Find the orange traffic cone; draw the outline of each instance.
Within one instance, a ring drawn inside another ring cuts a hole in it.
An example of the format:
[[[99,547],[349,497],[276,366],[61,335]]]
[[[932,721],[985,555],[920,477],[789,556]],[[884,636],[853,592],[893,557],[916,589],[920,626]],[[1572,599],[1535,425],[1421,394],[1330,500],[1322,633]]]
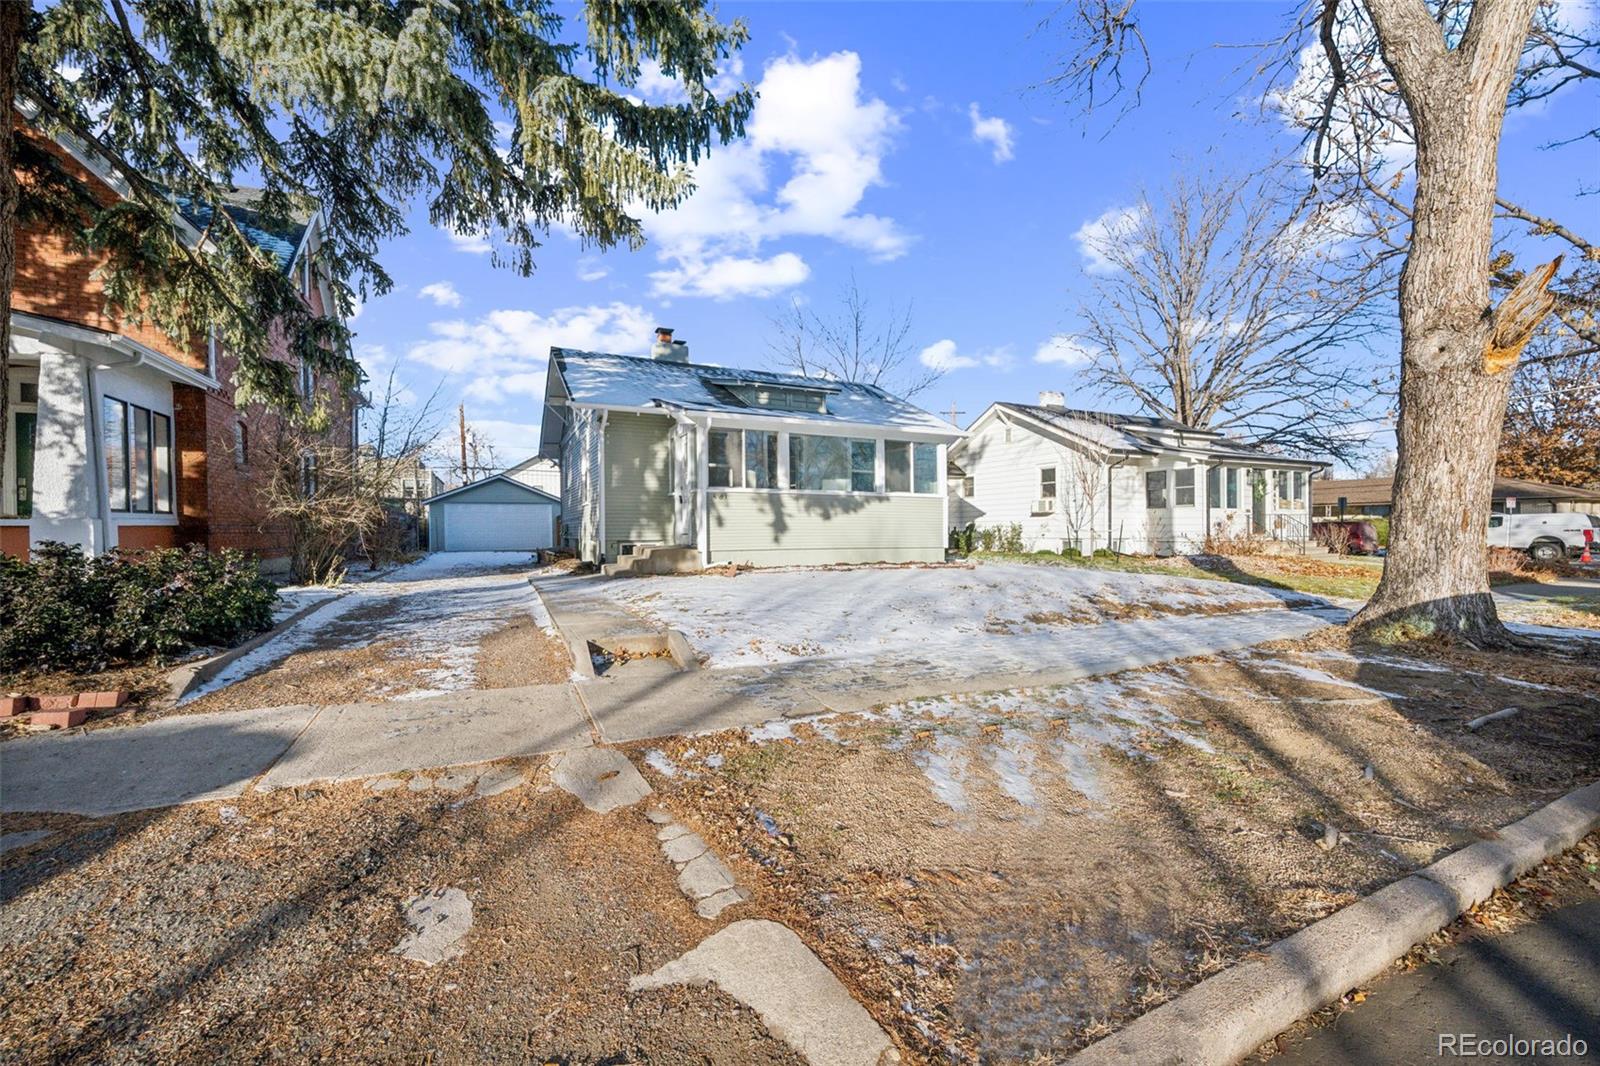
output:
[[[1594,538],[1592,530],[1584,530],[1585,538],[1583,551],[1579,559],[1579,563],[1588,564],[1593,562],[1591,548]]]

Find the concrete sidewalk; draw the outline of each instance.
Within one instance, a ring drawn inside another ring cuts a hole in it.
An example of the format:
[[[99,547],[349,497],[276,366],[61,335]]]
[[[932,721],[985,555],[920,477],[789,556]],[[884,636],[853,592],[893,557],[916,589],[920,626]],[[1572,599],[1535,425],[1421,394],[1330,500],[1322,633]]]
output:
[[[591,743],[590,725],[569,684],[465,692],[426,699],[323,707],[296,706],[206,714],[176,715],[145,724],[99,729],[80,734],[47,734],[0,743],[0,812],[63,812],[97,816],[183,803],[236,797],[254,782],[266,789],[473,763],[563,750]]]
[[[1473,1062],[1503,1064],[1600,1062],[1600,917],[1600,902],[1589,901],[1558,909],[1531,924],[1502,935],[1476,938],[1446,951],[1439,964],[1391,977],[1374,986],[1367,1000],[1271,1061],[1276,1066],[1380,1066],[1460,1057],[1440,1047],[1458,1047],[1466,1033],[1485,1043],[1512,1037],[1536,1041],[1570,1036],[1587,1042],[1586,1054],[1492,1054],[1471,1056]]]
[[[1499,600],[1517,603],[1537,603],[1560,599],[1575,598],[1600,605],[1600,580],[1577,578],[1561,578],[1548,582],[1526,582],[1499,586],[1492,589],[1493,595]]]

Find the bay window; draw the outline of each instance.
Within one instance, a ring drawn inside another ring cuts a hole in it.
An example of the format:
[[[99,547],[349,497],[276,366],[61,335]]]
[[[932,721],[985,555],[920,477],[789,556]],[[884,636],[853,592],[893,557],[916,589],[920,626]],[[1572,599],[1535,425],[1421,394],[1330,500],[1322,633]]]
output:
[[[172,466],[172,438],[170,417],[106,395],[102,400],[101,431],[109,507],[113,512],[170,514],[173,509]]]

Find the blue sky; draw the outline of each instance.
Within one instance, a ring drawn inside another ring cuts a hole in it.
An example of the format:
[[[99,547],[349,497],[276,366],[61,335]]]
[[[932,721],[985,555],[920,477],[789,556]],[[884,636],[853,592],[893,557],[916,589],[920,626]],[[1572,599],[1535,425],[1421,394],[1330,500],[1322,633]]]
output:
[[[352,324],[363,361],[379,386],[392,367],[410,391],[424,396],[442,381],[441,404],[465,403],[469,420],[496,442],[502,460],[514,463],[535,451],[547,350],[552,343],[645,355],[653,325],[673,326],[699,362],[770,367],[771,318],[795,298],[826,312],[852,273],[876,306],[912,306],[912,346],[951,369],[916,401],[932,411],[959,410],[964,425],[995,399],[1031,401],[1040,389],[1062,389],[1077,406],[1120,407],[1080,382],[1072,347],[1052,340],[1075,330],[1074,306],[1088,293],[1094,265],[1079,238],[1096,218],[1129,206],[1141,186],[1158,187],[1178,171],[1251,165],[1293,149],[1293,137],[1251,103],[1261,92],[1238,69],[1253,53],[1212,46],[1265,40],[1280,28],[1286,4],[1147,1],[1144,27],[1156,65],[1139,106],[1113,125],[1105,115],[1084,122],[1076,106],[1037,86],[1051,73],[1067,43],[1057,30],[1038,27],[1049,5],[941,3],[728,4],[721,14],[746,19],[752,35],[737,73],[763,90],[747,142],[719,152],[697,175],[701,188],[682,210],[646,222],[651,241],[643,250],[586,251],[562,232],[551,234],[529,279],[491,266],[484,245],[433,230],[419,204],[410,235],[389,243],[384,256],[397,288],[364,306]],[[1595,100],[1570,93],[1531,113],[1512,117],[1502,155],[1502,189],[1545,211],[1593,224],[1600,203],[1574,198],[1581,174],[1600,171],[1593,147],[1543,151],[1542,144],[1571,132]],[[672,87],[651,80],[640,91],[661,99]]]

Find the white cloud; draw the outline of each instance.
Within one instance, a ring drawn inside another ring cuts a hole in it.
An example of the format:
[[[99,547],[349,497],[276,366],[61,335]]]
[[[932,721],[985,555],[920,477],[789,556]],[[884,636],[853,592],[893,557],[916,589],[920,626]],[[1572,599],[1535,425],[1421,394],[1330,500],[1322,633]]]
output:
[[[474,320],[457,319],[432,322],[429,327],[432,336],[409,347],[408,357],[451,374],[471,375],[462,390],[471,399],[493,403],[514,395],[542,397],[549,350],[553,346],[641,355],[651,340],[652,321],[639,306],[616,302],[611,304],[567,307],[542,315],[532,311],[508,309],[492,311]]]
[[[1014,156],[1014,128],[1005,120],[997,116],[983,117],[977,102],[969,103],[968,113],[971,124],[971,131],[974,142],[990,144],[994,162],[998,164],[1011,160]]]
[[[1116,273],[1118,268],[1108,254],[1115,245],[1128,238],[1144,218],[1144,211],[1139,205],[1119,208],[1113,208],[1082,224],[1072,235],[1086,261],[1084,269],[1087,273],[1102,275]]]
[[[423,286],[418,293],[419,298],[429,299],[439,306],[459,307],[462,301],[461,295],[450,281],[439,281]]]
[[[798,237],[825,238],[885,261],[903,255],[911,241],[894,220],[859,210],[869,188],[883,184],[882,162],[901,124],[894,111],[882,100],[862,95],[860,56],[850,51],[805,60],[789,55],[769,63],[758,86],[760,95],[743,141],[718,150],[694,169],[695,192],[677,209],[646,216],[646,228],[666,268],[654,274],[657,294],[713,296],[766,295],[803,282],[810,271],[796,251],[762,255],[763,244]]]
[[[471,417],[472,428],[483,435],[493,444],[503,465],[509,466],[537,454],[540,446],[541,425],[537,422],[529,423]]]
[[[487,254],[493,249],[490,243],[485,237],[478,235],[463,235],[447,229],[441,230],[449,240],[453,248],[457,251],[472,254]]]
[[[981,366],[1002,370],[1009,369],[1015,361],[1009,348],[1003,347],[968,354],[960,352],[955,341],[947,338],[938,341],[921,350],[918,357],[921,364],[930,369],[944,372]]]
[[[1094,358],[1094,350],[1080,341],[1066,334],[1056,334],[1041,343],[1036,350],[1034,357],[1035,363],[1072,366],[1084,364]]]
[[[810,273],[810,267],[796,253],[784,252],[767,259],[732,256],[724,256],[709,260],[685,258],[675,268],[651,273],[655,293],[664,296],[695,296],[728,299],[738,296],[769,296],[805,282]]]
[[[577,275],[580,280],[586,282],[598,281],[608,276],[610,269],[594,257],[584,257],[579,260],[577,268]]]

